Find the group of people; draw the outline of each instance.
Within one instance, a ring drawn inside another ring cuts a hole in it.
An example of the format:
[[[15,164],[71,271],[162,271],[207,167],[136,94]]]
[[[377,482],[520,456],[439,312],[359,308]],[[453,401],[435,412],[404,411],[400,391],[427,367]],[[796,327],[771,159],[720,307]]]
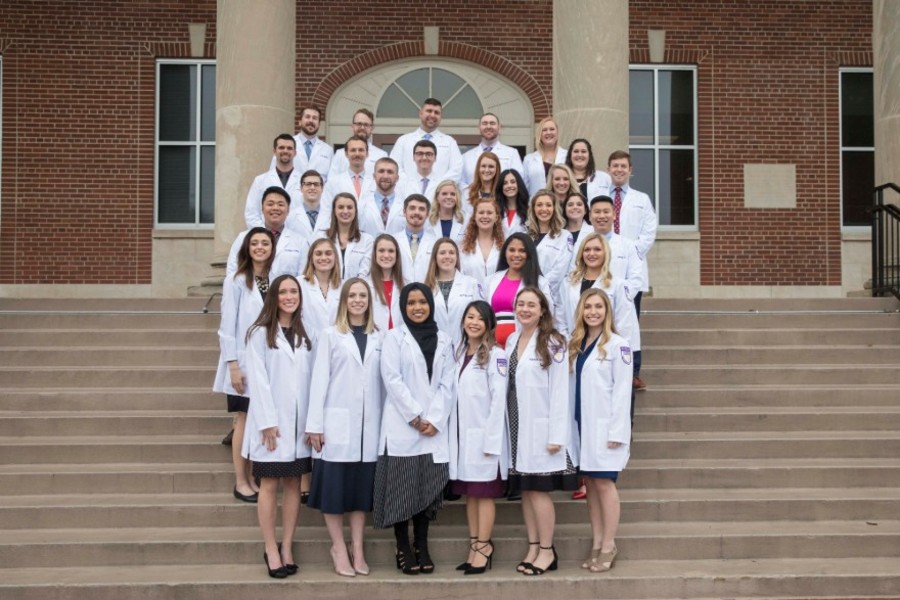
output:
[[[337,153],[317,137],[320,110],[303,108],[298,135],[282,134],[275,139],[273,165],[252,184],[245,212],[248,228],[235,239],[226,268],[219,335],[221,352],[214,390],[224,393],[236,420],[232,442],[236,499],[257,503],[268,575],[281,579],[298,572],[291,548],[301,502],[324,513],[335,572],[346,577],[369,574],[363,543],[367,513],[373,513],[375,528],[394,528],[397,568],[409,575],[432,573],[435,567],[428,549],[428,529],[448,495],[465,496],[470,550],[458,569],[471,576],[492,567],[495,499],[520,493],[528,547],[516,570],[529,576],[557,569],[552,490],[569,490],[586,499],[594,541],[582,567],[598,573],[613,568],[620,508],[615,481],[628,462],[635,389],[640,389],[640,293],[647,289],[646,256],[655,238],[656,216],[648,196],[628,187],[632,166],[627,151],[612,152],[605,171],[597,170],[589,141],[580,138],[561,149],[556,121],[547,117],[536,126],[536,151],[521,161],[517,151],[499,142],[500,119],[488,113],[479,122],[482,144],[461,155],[454,139],[440,132],[441,103],[427,98],[420,112],[421,128],[398,139],[390,156],[371,144],[374,115],[362,108],[353,117],[354,134]],[[282,538],[276,538],[278,481],[282,486]],[[344,515],[349,522],[350,544],[344,538]]]

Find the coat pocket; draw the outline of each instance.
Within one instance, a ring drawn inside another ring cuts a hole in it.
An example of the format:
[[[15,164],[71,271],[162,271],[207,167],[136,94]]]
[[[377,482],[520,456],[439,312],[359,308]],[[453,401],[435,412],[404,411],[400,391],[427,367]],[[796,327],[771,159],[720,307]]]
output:
[[[349,444],[350,440],[349,421],[349,410],[345,408],[326,408],[325,413],[325,443],[341,446],[345,446]]]
[[[496,459],[484,454],[484,443],[485,436],[483,428],[469,428],[466,432],[465,462],[470,465],[480,465],[492,463]]]

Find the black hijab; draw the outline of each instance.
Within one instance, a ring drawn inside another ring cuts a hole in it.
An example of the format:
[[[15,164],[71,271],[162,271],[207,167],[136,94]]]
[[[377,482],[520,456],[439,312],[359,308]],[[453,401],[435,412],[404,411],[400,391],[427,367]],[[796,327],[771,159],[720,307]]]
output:
[[[431,380],[434,358],[436,352],[438,337],[438,328],[434,316],[435,304],[431,290],[422,283],[414,282],[407,285],[401,290],[400,299],[400,307],[404,323],[416,341],[425,359],[429,380]],[[418,291],[423,294],[430,307],[430,313],[427,319],[421,323],[415,323],[408,318],[407,311],[407,301],[411,291]]]

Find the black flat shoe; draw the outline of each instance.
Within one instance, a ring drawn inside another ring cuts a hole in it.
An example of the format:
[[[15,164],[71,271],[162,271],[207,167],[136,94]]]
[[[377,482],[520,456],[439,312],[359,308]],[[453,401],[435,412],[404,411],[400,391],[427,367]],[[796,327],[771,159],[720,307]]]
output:
[[[306,505],[308,504],[309,496],[310,495],[308,491],[304,492],[301,492],[300,501],[302,505]]]
[[[227,446],[232,446],[233,435],[234,433],[234,429],[231,429],[227,435],[222,439],[221,444]]]
[[[267,567],[268,573],[271,578],[282,579],[286,578],[288,575],[288,573],[284,566],[274,569],[270,568],[268,562],[267,555],[264,551],[263,557],[264,563]]]
[[[256,504],[258,500],[258,492],[251,495],[245,495],[239,492],[235,486],[233,493],[235,498],[241,501],[249,503]]]

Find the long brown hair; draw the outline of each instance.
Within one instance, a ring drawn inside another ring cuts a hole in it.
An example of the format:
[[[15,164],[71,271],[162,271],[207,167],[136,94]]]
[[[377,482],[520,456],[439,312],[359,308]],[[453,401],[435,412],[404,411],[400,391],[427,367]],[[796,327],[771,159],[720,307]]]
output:
[[[481,193],[487,182],[482,180],[480,172],[480,167],[484,159],[493,160],[496,166],[496,172],[493,181],[490,182],[489,190],[493,199],[494,196],[498,178],[502,169],[499,157],[494,152],[483,152],[478,158],[474,172],[473,180],[468,189],[468,201],[470,205],[474,207],[477,199],[481,198]]]
[[[437,257],[439,248],[447,243],[452,246],[456,253],[456,261],[455,270],[460,271],[460,252],[455,242],[451,238],[441,237],[434,243],[426,274],[424,284],[431,289],[436,290],[437,286],[439,268],[437,264]]]
[[[338,255],[338,251],[334,243],[331,239],[323,238],[319,238],[311,244],[308,252],[307,263],[303,273],[303,277],[307,282],[312,283],[315,273],[315,268],[313,262],[314,253],[317,247],[328,243],[331,247],[334,255],[334,264],[329,275],[328,282],[330,288],[338,288],[341,284],[341,279]]]
[[[297,279],[291,275],[280,275],[271,284],[259,316],[247,331],[246,340],[248,340],[256,329],[265,328],[267,346],[273,349],[277,347],[277,334],[280,329],[278,304],[280,287],[284,281],[289,280],[298,286],[299,302],[296,311],[292,314],[289,327],[295,336],[294,345],[305,344],[307,349],[311,351],[311,341],[306,332],[301,319],[303,301],[302,290]]]
[[[528,211],[527,224],[528,234],[536,243],[541,233],[538,219],[535,212],[535,207],[536,201],[540,198],[546,197],[550,199],[552,207],[558,210],[553,211],[549,226],[548,236],[552,238],[558,237],[565,227],[566,223],[558,208],[558,205],[552,191],[547,189],[541,189],[535,193],[531,200]]]
[[[350,289],[354,284],[362,284],[366,290],[368,297],[368,304],[364,318],[365,323],[363,331],[367,334],[372,333],[377,328],[374,322],[372,303],[373,302],[372,291],[367,282],[358,277],[354,277],[347,280],[342,286],[340,296],[335,323],[335,329],[341,333],[348,333],[350,330],[350,325],[348,305]]]
[[[348,240],[358,242],[361,238],[359,222],[358,200],[351,194],[346,192],[340,192],[334,196],[331,217],[329,227],[326,232],[326,237],[339,245],[339,225],[336,213],[335,206],[339,198],[352,200],[354,207],[354,217],[349,226]]]
[[[584,322],[584,315],[585,305],[588,299],[595,296],[600,296],[607,310],[602,324],[602,330],[597,342],[598,351],[601,358],[606,358],[606,352],[604,347],[609,340],[612,334],[617,333],[614,323],[611,301],[605,292],[597,288],[590,288],[581,295],[575,313],[575,325],[569,343],[569,370],[573,373],[575,361],[582,351],[581,346],[588,332]]]
[[[392,235],[384,233],[376,237],[374,241],[371,261],[370,266],[370,277],[372,281],[374,294],[380,300],[382,304],[387,304],[387,299],[384,292],[384,281],[382,271],[376,260],[378,246],[380,242],[384,241],[389,243],[394,247],[396,260],[391,274],[394,285],[394,293],[398,293],[405,286],[402,274],[402,269],[400,251],[398,243]]]
[[[584,278],[587,268],[583,258],[586,247],[588,243],[594,240],[600,240],[604,254],[604,258],[598,278],[602,281],[604,287],[609,287],[612,279],[612,274],[609,268],[611,257],[610,247],[606,239],[602,234],[595,232],[590,232],[584,239],[576,253],[575,268],[568,278],[572,284],[580,282]]]
[[[494,243],[497,249],[501,249],[505,240],[502,225],[500,220],[501,216],[496,201],[492,198],[479,198],[474,205],[472,214],[469,218],[464,234],[461,246],[461,250],[466,254],[473,253],[476,249],[476,244],[478,236],[478,228],[475,217],[479,207],[483,204],[488,204],[492,205],[497,216],[492,232]]]
[[[265,227],[254,227],[248,231],[243,240],[237,256],[238,266],[234,276],[235,281],[243,275],[247,289],[253,289],[254,277],[253,261],[249,250],[252,236],[260,234],[264,234],[269,238],[271,245],[271,251],[269,256],[264,265],[266,276],[270,273],[275,255],[276,243],[276,239],[273,233]]]
[[[538,297],[541,313],[537,326],[536,352],[540,358],[541,367],[546,370],[553,360],[553,354],[560,351],[564,352],[566,348],[566,341],[563,335],[556,330],[553,323],[553,316],[550,309],[548,300],[541,290],[536,287],[527,286],[520,289],[516,295],[516,305],[519,298],[523,293],[530,292]],[[551,353],[551,344],[553,348],[553,353]]]

